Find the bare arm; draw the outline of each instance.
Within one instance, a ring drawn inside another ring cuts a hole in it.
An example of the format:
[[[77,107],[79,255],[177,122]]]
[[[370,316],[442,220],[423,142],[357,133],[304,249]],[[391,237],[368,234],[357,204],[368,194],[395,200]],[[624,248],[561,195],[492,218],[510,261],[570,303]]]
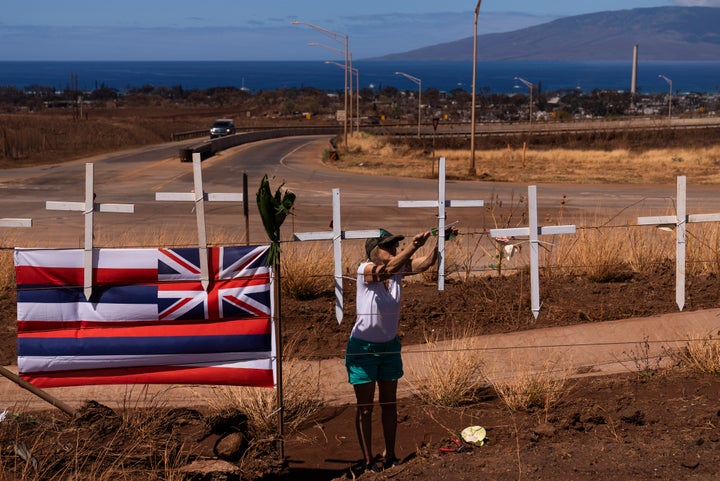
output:
[[[438,255],[437,242],[435,246],[430,253],[425,256],[412,259],[411,264],[411,270],[408,275],[418,274],[424,272],[430,268],[437,261]]]
[[[437,262],[438,255],[438,247],[436,242],[435,248],[426,256],[412,259],[411,270],[408,275],[416,274],[424,272]],[[458,232],[457,227],[452,226],[446,230],[446,237],[449,237],[450,235],[457,236]]]
[[[401,251],[391,258],[387,264],[368,264],[364,270],[365,282],[380,282],[386,280],[395,274],[399,272],[410,263],[409,267],[412,272],[407,273],[410,274],[415,273],[415,262],[411,257],[419,248],[423,246],[431,234],[430,230],[416,235],[411,243]],[[435,257],[437,256],[437,249],[434,249]],[[433,261],[429,264],[425,269],[429,268]],[[425,257],[432,257],[432,255]]]

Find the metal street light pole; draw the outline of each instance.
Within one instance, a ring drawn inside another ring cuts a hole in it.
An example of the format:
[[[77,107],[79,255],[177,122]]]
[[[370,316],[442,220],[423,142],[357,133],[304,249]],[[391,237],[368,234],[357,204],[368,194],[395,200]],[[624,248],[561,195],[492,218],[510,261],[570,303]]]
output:
[[[533,84],[525,79],[516,76],[514,79],[524,84],[529,90],[529,125],[530,125],[529,129],[531,129],[532,123],[532,118],[533,96]]]
[[[359,132],[360,126],[359,99],[359,69],[353,68],[352,55],[350,52],[349,57],[350,88],[351,96],[350,102],[351,108],[351,118],[352,116],[352,99],[353,83],[352,74],[355,73],[356,79],[355,83],[356,93],[356,102],[355,115],[357,124],[356,125],[356,132]]]
[[[344,106],[345,111],[344,126],[344,141],[345,149],[347,152],[348,146],[348,105],[349,101],[348,88],[348,81],[350,77],[348,68],[350,59],[349,46],[349,36],[334,32],[325,28],[321,27],[305,22],[294,20],[290,24],[297,25],[305,25],[319,32],[329,38],[339,43],[344,44],[345,73]]]
[[[356,131],[359,132],[360,130],[360,115],[359,100],[360,96],[359,91],[359,70],[356,68],[351,68],[351,72],[356,75],[356,109],[355,116],[357,124]],[[324,64],[330,64],[335,65],[340,68],[346,68],[342,64],[332,61],[325,61]]]
[[[353,116],[352,99],[352,75],[350,75],[349,96],[346,89],[345,96],[350,98],[345,104],[346,114],[347,117],[352,120]],[[314,46],[321,47],[334,52],[339,53],[342,57],[343,53],[341,50],[326,45],[313,42],[309,42],[307,46]],[[350,53],[350,64],[340,65],[340,67],[351,72],[353,71],[352,64],[352,56]],[[348,78],[347,71],[345,77],[346,83]],[[352,132],[352,127],[349,131]],[[348,109],[348,103],[349,105],[349,112]],[[346,87],[347,89],[347,82]]]
[[[421,79],[408,74],[403,72],[395,72],[396,75],[400,75],[410,80],[418,85],[418,130],[417,135],[419,139],[420,137],[421,120],[422,114],[421,101],[422,83]]]
[[[474,13],[473,47],[473,64],[472,81],[471,124],[471,167],[469,172],[471,176],[476,176],[475,149],[476,114],[476,86],[477,64],[477,28],[479,12],[482,0],[478,0]]]
[[[670,121],[672,118],[672,104],[673,86],[673,81],[664,75],[660,74],[659,77],[662,78],[668,83],[669,87],[669,91],[668,118]]]

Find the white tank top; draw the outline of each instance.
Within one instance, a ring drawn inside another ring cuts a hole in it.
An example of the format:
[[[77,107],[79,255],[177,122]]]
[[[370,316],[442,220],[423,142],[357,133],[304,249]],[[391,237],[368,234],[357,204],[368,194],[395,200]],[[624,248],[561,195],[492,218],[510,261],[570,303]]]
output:
[[[404,269],[390,277],[387,285],[383,282],[365,282],[364,271],[369,262],[360,263],[357,273],[357,294],[356,298],[357,312],[357,318],[351,334],[354,338],[370,342],[387,342],[392,340],[397,336],[399,320],[403,273]]]

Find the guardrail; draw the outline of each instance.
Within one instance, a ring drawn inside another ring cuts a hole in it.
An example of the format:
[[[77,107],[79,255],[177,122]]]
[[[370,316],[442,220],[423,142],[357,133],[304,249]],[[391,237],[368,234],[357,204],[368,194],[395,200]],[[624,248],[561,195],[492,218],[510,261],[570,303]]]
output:
[[[182,132],[171,133],[171,141],[176,141],[187,140],[187,139],[203,137],[208,135],[209,129],[205,129],[201,130],[197,130]]]
[[[531,124],[515,123],[479,123],[476,132],[477,136],[509,136],[532,133],[534,135],[571,134],[608,131],[647,131],[667,129],[693,129],[716,128],[720,125],[720,118],[704,118],[702,119],[672,119],[671,123],[664,119],[660,121],[648,119],[640,119],[632,121],[608,121],[602,120],[577,122],[550,122],[538,121]],[[200,153],[203,160],[222,150],[246,143],[280,137],[310,135],[334,135],[341,132],[338,126],[317,126],[315,127],[286,127],[275,129],[267,128],[263,130],[249,131],[205,141],[180,150],[180,159],[184,162],[192,162],[192,153]],[[470,135],[470,125],[466,122],[442,122],[436,132],[428,124],[419,135],[423,138],[438,137],[458,137]],[[417,136],[417,124],[390,124],[366,126],[365,130],[379,133],[405,137]],[[192,137],[194,133],[207,134],[204,130],[173,134],[173,138],[180,136]]]
[[[203,160],[223,150],[247,143],[276,138],[309,135],[334,135],[339,133],[339,127],[325,126],[327,127],[314,127],[288,128],[250,132],[240,133],[217,138],[184,148],[180,149],[179,154],[181,162],[191,162],[193,153],[199,153]]]

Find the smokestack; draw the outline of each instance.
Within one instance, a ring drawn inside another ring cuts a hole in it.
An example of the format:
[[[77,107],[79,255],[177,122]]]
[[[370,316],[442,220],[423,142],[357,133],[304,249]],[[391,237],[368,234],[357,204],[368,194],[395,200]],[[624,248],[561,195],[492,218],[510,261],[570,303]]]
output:
[[[638,46],[639,45],[635,44],[633,50],[632,76],[631,81],[631,94],[634,99],[636,92],[637,74],[638,58]]]

